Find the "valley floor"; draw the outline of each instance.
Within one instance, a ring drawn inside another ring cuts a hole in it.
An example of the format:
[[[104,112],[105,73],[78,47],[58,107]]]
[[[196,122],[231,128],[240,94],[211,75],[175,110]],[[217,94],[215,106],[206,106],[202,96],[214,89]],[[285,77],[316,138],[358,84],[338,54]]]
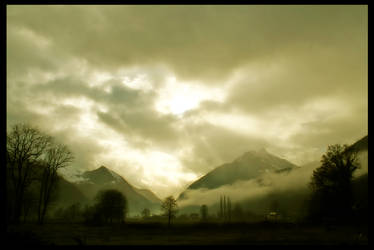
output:
[[[10,245],[29,244],[68,245],[239,245],[358,245],[368,245],[368,226],[338,226],[304,225],[273,223],[265,223],[239,224],[220,224],[216,223],[204,224],[175,224],[168,228],[165,224],[157,223],[130,223],[122,225],[104,226],[87,226],[82,224],[50,223],[41,226],[34,224],[26,224],[18,226],[9,226],[7,239]]]

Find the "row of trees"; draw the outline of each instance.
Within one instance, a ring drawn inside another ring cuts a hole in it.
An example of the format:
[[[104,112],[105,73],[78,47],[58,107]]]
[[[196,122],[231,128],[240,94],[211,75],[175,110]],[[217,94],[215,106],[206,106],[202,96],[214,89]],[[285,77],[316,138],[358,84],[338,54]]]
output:
[[[230,198],[224,195],[220,197],[220,207],[219,216],[222,220],[227,221],[231,221],[231,202]]]
[[[17,124],[12,128],[11,132],[7,134],[6,157],[7,157],[6,172],[7,176],[6,180],[7,184],[7,216],[8,222],[19,224],[21,216],[28,216],[30,202],[35,198],[37,201],[37,215],[39,224],[43,224],[45,216],[51,203],[52,196],[55,191],[58,177],[57,170],[67,166],[73,161],[73,155],[65,145],[56,143],[52,137],[43,133],[37,129],[24,124]]]
[[[245,222],[245,221],[249,222],[253,222],[263,220],[264,216],[260,215],[254,213],[249,210],[244,210],[240,204],[236,203],[237,204],[233,204],[233,208],[231,211],[231,220],[225,220],[221,217],[220,212],[214,213],[213,212],[209,213],[209,208],[206,204],[201,205],[197,211],[188,213],[179,211],[178,213],[171,217],[171,221],[177,221],[181,223],[186,222]],[[158,222],[168,218],[167,213],[163,212],[161,215],[155,214],[151,214],[149,209],[145,208],[141,213],[141,218],[146,221]]]
[[[54,219],[58,220],[62,220],[66,222],[84,222],[91,225],[97,225],[117,223],[124,223],[128,209],[127,199],[120,191],[113,189],[106,189],[98,192],[95,197],[92,205],[87,205],[83,206],[79,203],[75,203],[65,208],[61,207],[57,209],[54,214]]]
[[[108,224],[117,223],[124,223],[128,209],[128,205],[126,197],[119,191],[114,189],[100,190],[95,197],[93,205],[87,205],[83,207],[78,203],[70,205],[69,207],[57,209],[54,215],[55,219],[60,219],[71,222],[81,220],[88,224],[100,225],[110,223]],[[171,195],[165,199],[161,205],[163,212],[163,217],[166,217],[168,222],[168,226],[170,226],[172,220],[175,218],[178,211],[178,207],[175,199]],[[151,211],[146,207],[141,214],[144,219],[151,218]]]

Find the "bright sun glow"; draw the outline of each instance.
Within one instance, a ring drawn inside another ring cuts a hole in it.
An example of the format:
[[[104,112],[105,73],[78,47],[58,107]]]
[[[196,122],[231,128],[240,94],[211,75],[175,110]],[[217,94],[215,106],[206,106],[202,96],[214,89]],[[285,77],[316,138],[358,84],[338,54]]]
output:
[[[164,88],[159,91],[159,98],[156,103],[155,109],[162,113],[170,113],[176,115],[180,115],[187,111],[198,107],[201,102],[205,100],[223,101],[224,97],[224,92],[220,89],[215,89],[204,87],[201,85],[178,82],[175,77],[170,77],[167,82]]]
[[[129,175],[141,172],[142,173],[142,177],[137,184],[142,184],[146,187],[152,187],[154,192],[159,195],[170,192],[170,187],[174,188],[173,194],[180,192],[184,184],[197,178],[197,175],[191,172],[186,172],[183,167],[179,159],[173,155],[168,153],[156,150],[137,150],[130,147],[125,140],[120,138],[113,130],[109,132],[103,137],[99,139],[99,143],[106,149],[104,153],[96,157],[99,162],[110,162],[111,168],[120,174]]]

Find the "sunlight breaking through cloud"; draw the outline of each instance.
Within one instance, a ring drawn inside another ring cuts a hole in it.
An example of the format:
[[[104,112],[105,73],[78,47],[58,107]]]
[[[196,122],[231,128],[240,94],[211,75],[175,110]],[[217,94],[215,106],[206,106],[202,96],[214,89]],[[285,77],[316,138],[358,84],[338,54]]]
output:
[[[329,144],[354,142],[368,133],[368,64],[368,41],[367,6],[263,6],[259,5],[237,6],[147,6],[126,5],[120,6],[62,6],[52,5],[24,6],[8,5],[7,10],[7,129],[17,123],[22,122],[37,126],[71,147],[76,157],[71,169],[90,170],[104,164],[116,171],[135,186],[152,189],[161,197],[181,191],[191,182],[219,165],[232,160],[249,150],[265,147],[274,154],[283,156],[297,165],[318,160]]]
[[[166,113],[166,114],[170,113],[176,115],[181,115],[186,111],[198,108],[199,104],[203,101],[208,100],[223,102],[224,98],[224,90],[216,88],[210,88],[199,85],[195,83],[185,83],[177,81],[176,77],[169,77],[164,87],[159,90],[158,89],[159,97],[156,103],[155,107],[158,112]]]

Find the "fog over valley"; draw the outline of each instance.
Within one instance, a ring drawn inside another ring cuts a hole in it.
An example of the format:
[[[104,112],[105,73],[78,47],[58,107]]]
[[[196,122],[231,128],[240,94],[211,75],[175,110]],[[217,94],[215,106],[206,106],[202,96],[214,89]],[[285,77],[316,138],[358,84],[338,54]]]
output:
[[[368,5],[78,5],[8,5],[6,9],[6,153],[6,238],[11,247],[22,245],[211,245],[367,245],[368,241]]]

